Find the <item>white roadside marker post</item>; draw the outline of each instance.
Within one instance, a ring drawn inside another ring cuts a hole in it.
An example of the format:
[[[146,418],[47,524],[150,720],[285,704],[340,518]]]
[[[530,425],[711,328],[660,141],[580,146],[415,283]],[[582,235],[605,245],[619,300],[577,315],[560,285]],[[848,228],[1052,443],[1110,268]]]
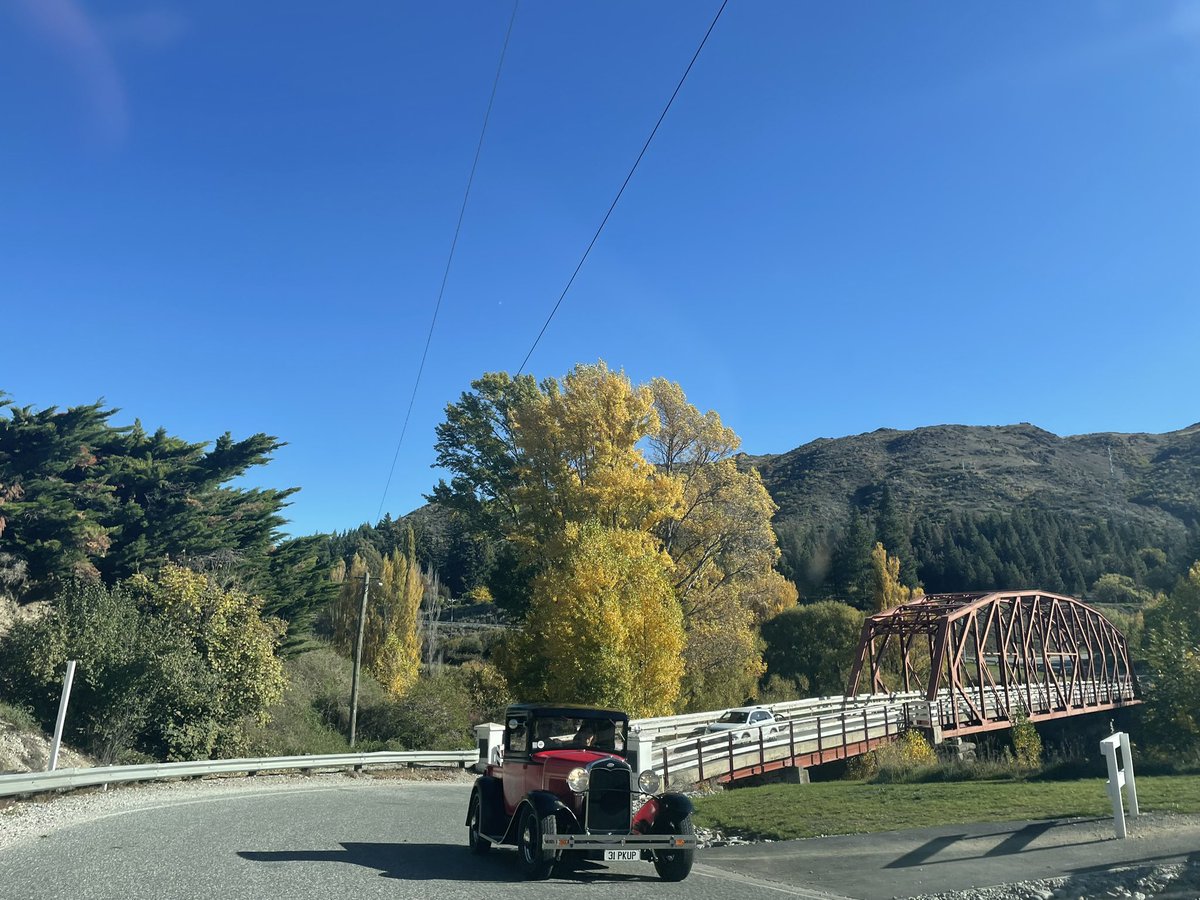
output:
[[[1122,789],[1126,787],[1129,797],[1129,814],[1136,816],[1140,814],[1136,790],[1136,785],[1128,734],[1119,731],[1099,742],[1101,749],[1106,759],[1108,774],[1107,788],[1113,807],[1115,834],[1118,839],[1125,839],[1127,835]],[[1121,756],[1120,765],[1117,756],[1119,751]]]
[[[67,666],[49,757],[47,771],[52,771],[56,769],[67,708],[72,687],[76,664],[75,660],[67,661]]]

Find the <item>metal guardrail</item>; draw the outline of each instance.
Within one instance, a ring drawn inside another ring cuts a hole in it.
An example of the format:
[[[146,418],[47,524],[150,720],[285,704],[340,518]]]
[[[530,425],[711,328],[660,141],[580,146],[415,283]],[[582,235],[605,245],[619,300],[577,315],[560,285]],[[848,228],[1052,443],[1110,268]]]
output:
[[[0,797],[47,792],[111,784],[242,773],[251,774],[273,771],[298,770],[302,772],[331,769],[408,766],[417,764],[465,767],[477,761],[480,753],[475,749],[452,751],[413,751],[357,753],[261,758],[226,759],[86,768],[60,769],[49,772],[35,772],[0,775]]]

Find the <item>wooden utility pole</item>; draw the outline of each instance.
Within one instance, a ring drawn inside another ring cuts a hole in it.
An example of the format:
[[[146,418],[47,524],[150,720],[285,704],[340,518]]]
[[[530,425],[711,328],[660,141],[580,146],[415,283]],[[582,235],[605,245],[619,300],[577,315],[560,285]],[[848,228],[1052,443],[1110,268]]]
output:
[[[354,748],[356,739],[356,724],[360,673],[369,593],[370,576],[368,572],[362,576],[364,582],[358,623],[355,653],[353,662],[350,706],[349,747]]]

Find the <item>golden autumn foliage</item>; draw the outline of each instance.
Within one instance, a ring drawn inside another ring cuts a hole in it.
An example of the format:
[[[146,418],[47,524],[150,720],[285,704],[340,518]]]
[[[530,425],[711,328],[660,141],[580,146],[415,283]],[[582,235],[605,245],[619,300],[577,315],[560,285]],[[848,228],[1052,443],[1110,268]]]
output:
[[[668,714],[674,709],[683,673],[682,651],[683,639],[682,614],[668,578],[669,561],[647,533],[631,529],[606,528],[593,522],[585,525],[567,524],[557,557],[534,581],[532,598],[523,629],[501,655],[501,663],[523,688],[528,699],[595,704],[624,709],[633,717]]]
[[[613,372],[602,363],[595,366],[576,366],[561,382],[548,378],[537,392],[513,410],[514,438],[519,451],[517,502],[523,513],[523,528],[518,531],[541,546],[559,539],[567,525],[593,521],[608,529],[648,530],[673,513],[681,501],[679,485],[648,462],[636,445],[659,429],[650,389],[634,387],[623,373]]]
[[[563,378],[534,383],[528,376],[486,375],[448,413],[438,432],[439,463],[455,474],[451,484],[440,483],[433,498],[472,517],[485,529],[506,539],[530,574],[523,628],[500,655],[515,687],[531,698],[611,703],[636,714],[739,704],[754,695],[763,670],[760,622],[797,603],[796,588],[773,569],[780,553],[770,522],[776,508],[756,471],[739,471],[734,458],[740,441],[715,412],[699,413],[677,385],[660,378],[640,387],[602,363],[576,366]]]
[[[398,549],[383,559],[377,598],[370,606],[364,643],[364,657],[372,660],[371,671],[393,696],[403,696],[417,680],[420,672],[421,645],[419,631],[419,612],[424,589],[424,582],[414,555],[403,554]]]
[[[773,569],[780,553],[770,522],[776,508],[756,470],[739,471],[733,458],[741,442],[713,410],[703,414],[688,402],[680,386],[659,377],[649,384],[661,426],[649,441],[650,458],[660,470],[679,484],[684,498],[676,514],[663,520],[657,530],[672,561],[672,578],[685,615],[687,635],[684,705],[690,709],[707,709],[738,704],[755,695],[758,681],[765,669],[758,629],[762,622],[797,603],[796,588]]]
[[[910,588],[900,582],[900,560],[887,553],[882,543],[877,542],[872,551],[871,558],[873,578],[873,590],[874,608],[876,612],[887,611],[922,596],[924,591],[920,588]]]
[[[685,708],[699,710],[743,705],[747,698],[755,695],[758,682],[767,669],[762,658],[762,643],[752,612],[729,592],[721,602],[708,604],[686,619],[685,675],[682,687]]]
[[[397,550],[383,558],[378,577],[372,579],[363,642],[363,665],[395,696],[403,696],[418,679],[420,667],[419,611],[425,585],[412,546],[411,532],[407,554]],[[357,553],[343,577],[341,590],[330,611],[334,642],[343,653],[354,654],[364,579],[368,574],[367,564]]]

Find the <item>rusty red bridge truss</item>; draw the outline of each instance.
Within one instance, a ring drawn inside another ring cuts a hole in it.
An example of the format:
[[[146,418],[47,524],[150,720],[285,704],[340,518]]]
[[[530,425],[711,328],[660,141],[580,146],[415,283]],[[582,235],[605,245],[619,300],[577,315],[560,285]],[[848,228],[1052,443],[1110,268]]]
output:
[[[1100,612],[1077,599],[1035,590],[1028,591],[929,595],[866,619],[847,693],[887,694],[893,691],[924,691],[925,704],[908,704],[911,723],[931,728],[941,737],[1009,727],[1017,713],[1038,721],[1119,708],[1141,702],[1125,638]]]

